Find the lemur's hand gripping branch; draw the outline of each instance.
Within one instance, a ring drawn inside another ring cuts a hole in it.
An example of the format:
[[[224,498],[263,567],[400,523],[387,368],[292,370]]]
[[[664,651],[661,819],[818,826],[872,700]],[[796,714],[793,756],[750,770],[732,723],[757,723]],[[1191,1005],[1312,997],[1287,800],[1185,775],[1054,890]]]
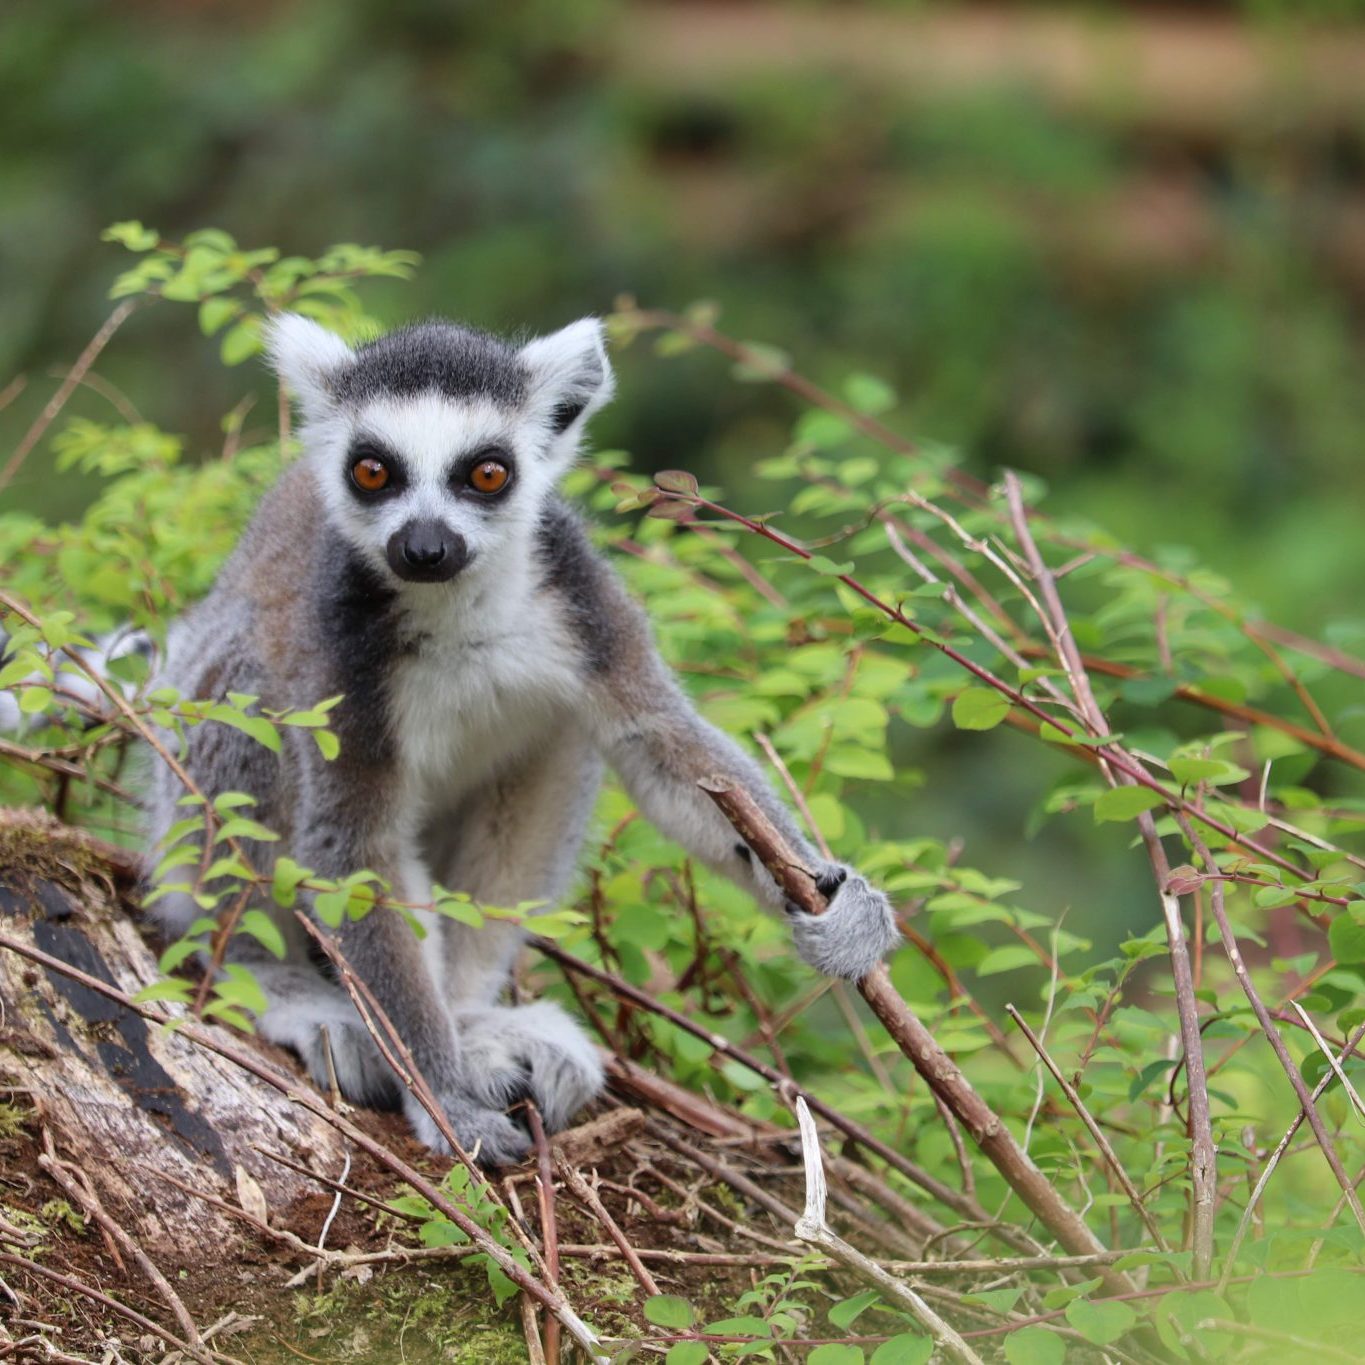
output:
[[[1001,1118],[986,1104],[895,989],[884,962],[857,983],[861,995],[913,1066],[966,1129],[1012,1188],[1069,1253],[1086,1256],[1106,1250],[1083,1220],[1062,1198],[1016,1142]],[[817,884],[815,877],[747,792],[720,778],[707,778],[700,785],[789,898],[808,914],[821,915],[830,903]],[[1107,1266],[1097,1270],[1113,1293],[1134,1293],[1133,1283],[1122,1273]]]

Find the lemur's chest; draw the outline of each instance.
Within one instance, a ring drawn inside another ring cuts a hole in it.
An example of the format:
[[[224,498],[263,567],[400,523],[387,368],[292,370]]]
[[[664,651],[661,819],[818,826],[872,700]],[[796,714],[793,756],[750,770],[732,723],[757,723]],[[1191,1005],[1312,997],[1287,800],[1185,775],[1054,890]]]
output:
[[[560,618],[543,602],[533,600],[472,620],[436,621],[415,635],[395,673],[390,694],[394,735],[400,736],[398,762],[418,798],[441,801],[472,789],[550,734],[581,701],[582,667],[578,650]]]

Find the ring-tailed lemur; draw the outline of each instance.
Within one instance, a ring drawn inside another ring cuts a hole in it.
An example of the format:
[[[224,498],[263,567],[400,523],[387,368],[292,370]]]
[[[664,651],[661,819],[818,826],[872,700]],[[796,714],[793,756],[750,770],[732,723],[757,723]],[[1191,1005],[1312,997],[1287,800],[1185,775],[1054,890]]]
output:
[[[333,717],[341,755],[326,763],[307,734],[289,730],[281,757],[225,725],[191,730],[184,764],[205,792],[246,791],[282,842],[249,846],[263,867],[277,847],[325,877],[374,868],[406,902],[430,903],[433,882],[496,906],[561,897],[569,884],[606,761],[644,814],[689,851],[778,909],[784,897],[695,783],[717,772],[743,783],[823,881],[831,906],[818,918],[790,909],[798,952],[820,972],[855,979],[869,972],[898,939],[888,899],[849,869],[822,859],[804,840],[753,760],[696,713],[656,651],[646,619],[554,490],[576,453],[586,420],[614,388],[600,324],[589,318],[519,347],[444,321],[406,327],[354,350],[312,320],[287,315],[273,327],[275,368],[301,408],[304,454],[267,496],[209,597],[172,628],[163,682],[196,699],[245,692],[278,709],[345,694]],[[563,1126],[603,1083],[595,1047],[554,1003],[500,1004],[522,933],[504,920],[476,929],[426,913],[428,936],[421,941],[397,913],[380,909],[340,929],[342,948],[405,1040],[461,1140],[492,1163],[521,1158],[529,1138],[505,1110],[529,1093],[551,1126]],[[265,1037],[296,1049],[317,1081],[325,1080],[324,1025],[341,1089],[350,1099],[401,1102],[423,1142],[443,1146],[429,1117],[396,1083],[341,989],[312,961],[301,925],[281,914],[287,960],[256,954],[250,964],[270,1004],[258,1024]],[[179,815],[180,783],[161,767],[152,830],[159,837]],[[166,926],[182,933],[201,912],[186,895],[161,901]]]

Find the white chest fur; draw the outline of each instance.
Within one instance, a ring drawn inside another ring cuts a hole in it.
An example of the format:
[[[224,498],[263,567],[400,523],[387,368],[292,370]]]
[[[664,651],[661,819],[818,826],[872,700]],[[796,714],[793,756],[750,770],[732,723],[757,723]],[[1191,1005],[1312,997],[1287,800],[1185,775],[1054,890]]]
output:
[[[407,794],[419,817],[434,806],[453,804],[545,737],[573,705],[581,690],[578,652],[554,603],[536,594],[500,593],[495,588],[487,593],[436,594],[418,599],[404,619],[409,648],[396,672],[391,700]]]

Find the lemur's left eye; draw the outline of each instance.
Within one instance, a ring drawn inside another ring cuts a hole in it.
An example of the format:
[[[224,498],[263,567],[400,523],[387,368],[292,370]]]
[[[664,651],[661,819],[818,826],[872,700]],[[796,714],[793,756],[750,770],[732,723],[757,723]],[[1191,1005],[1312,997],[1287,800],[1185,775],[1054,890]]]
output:
[[[496,460],[486,460],[472,467],[468,477],[470,486],[480,493],[493,494],[502,490],[506,485],[510,476],[510,471],[506,465]]]
[[[390,482],[390,472],[388,466],[381,460],[370,455],[357,461],[352,467],[351,476],[358,487],[367,492],[378,492]]]

